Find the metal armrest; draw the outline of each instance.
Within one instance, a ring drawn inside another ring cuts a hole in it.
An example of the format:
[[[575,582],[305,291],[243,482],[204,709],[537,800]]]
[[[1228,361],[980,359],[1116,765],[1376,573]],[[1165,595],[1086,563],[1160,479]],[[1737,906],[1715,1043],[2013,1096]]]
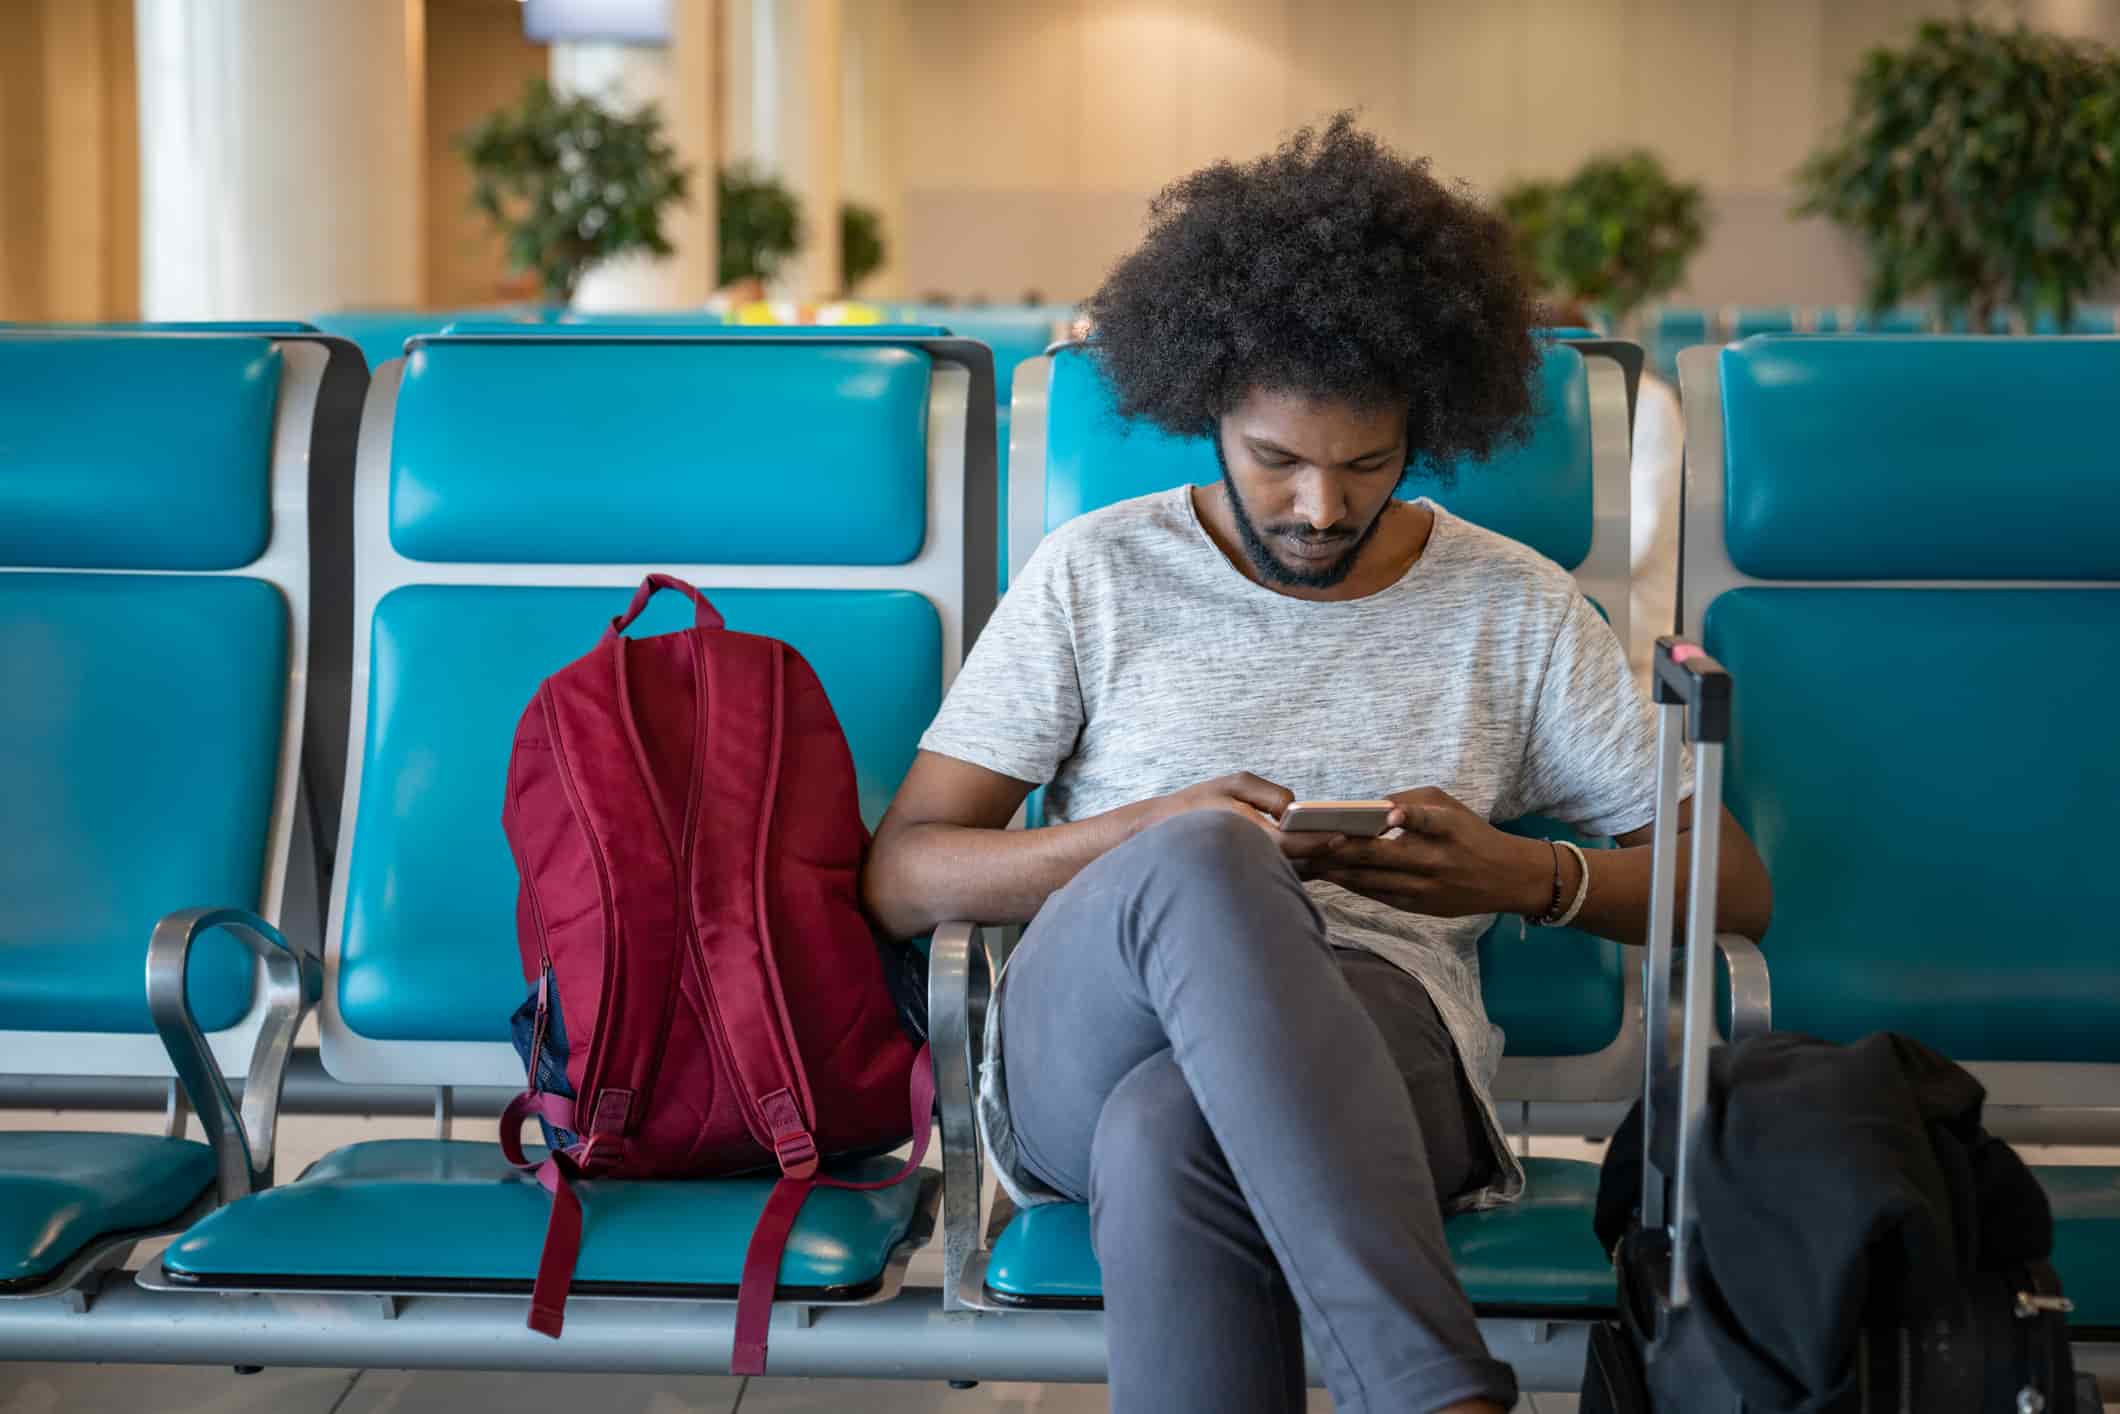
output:
[[[929,1036],[936,1081],[944,1178],[944,1310],[964,1310],[958,1294],[964,1267],[980,1247],[983,1175],[976,1116],[976,1086],[986,1004],[991,994],[992,942],[977,925],[956,921],[935,930],[929,950]]]
[[[288,1061],[301,1020],[323,995],[323,960],[313,944],[293,944],[264,919],[241,909],[198,908],[171,913],[155,926],[147,954],[147,992],[150,1015],[216,1156],[220,1201],[229,1202],[272,1185],[276,1114]],[[241,939],[265,965],[266,1012],[250,1059],[240,1112],[190,1009],[186,992],[189,955],[199,936],[218,927]]]
[[[1760,948],[1750,940],[1740,935],[1725,932],[1717,934],[1716,943],[1728,969],[1731,995],[1731,1015],[1727,1040],[1734,1044],[1771,1031],[1771,989],[1768,965]]]

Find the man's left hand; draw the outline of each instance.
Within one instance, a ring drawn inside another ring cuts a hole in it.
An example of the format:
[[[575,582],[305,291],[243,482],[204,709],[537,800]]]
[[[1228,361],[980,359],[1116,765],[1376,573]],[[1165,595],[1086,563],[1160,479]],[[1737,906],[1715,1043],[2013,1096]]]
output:
[[[1427,787],[1389,796],[1398,808],[1391,820],[1401,832],[1397,838],[1350,839],[1306,862],[1303,877],[1324,880],[1406,912],[1439,917],[1457,917],[1487,913],[1543,913],[1551,902],[1553,858],[1548,845],[1505,833],[1439,788]]]

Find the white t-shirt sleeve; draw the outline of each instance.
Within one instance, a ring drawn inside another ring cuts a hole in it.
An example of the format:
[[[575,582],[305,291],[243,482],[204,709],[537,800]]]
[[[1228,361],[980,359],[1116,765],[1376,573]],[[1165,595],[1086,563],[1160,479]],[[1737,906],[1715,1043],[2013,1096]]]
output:
[[[1070,569],[1063,538],[1047,537],[999,603],[958,674],[941,709],[921,740],[921,749],[955,758],[1034,785],[1044,785],[1074,750],[1085,716],[1076,663],[1070,588]]]
[[[1504,819],[1531,814],[1550,816],[1591,835],[1615,836],[1652,824],[1655,812],[1656,732],[1654,708],[1636,688],[1619,638],[1584,597],[1577,593],[1559,627],[1541,681],[1521,770]],[[1691,793],[1690,760],[1681,775],[1681,798]]]

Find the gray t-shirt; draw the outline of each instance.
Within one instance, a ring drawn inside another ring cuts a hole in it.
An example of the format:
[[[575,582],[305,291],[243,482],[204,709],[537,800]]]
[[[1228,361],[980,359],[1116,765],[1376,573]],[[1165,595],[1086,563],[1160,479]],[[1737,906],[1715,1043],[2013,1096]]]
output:
[[[1252,771],[1306,799],[1361,799],[1435,785],[1493,822],[1545,814],[1600,836],[1649,825],[1654,815],[1655,717],[1632,681],[1623,647],[1566,571],[1524,546],[1436,508],[1428,546],[1396,583],[1363,599],[1323,602],[1289,597],[1252,581],[1232,565],[1200,525],[1187,487],[1127,501],[1076,519],[1046,537],[989,621],[921,747],[1045,787],[1045,817],[1053,824],[1082,819],[1237,771]],[[1504,1039],[1483,1013],[1477,945],[1493,915],[1448,919],[1409,914],[1316,880],[1305,885],[1325,917],[1333,944],[1376,952],[1421,980],[1453,1036],[1486,1113],[1499,1180],[1460,1206],[1494,1206],[1521,1193],[1524,1172],[1507,1148],[1489,1095]],[[997,1006],[989,1007],[981,1119],[1003,1183],[1020,1204],[1050,1197],[1017,1160],[1000,1063]]]

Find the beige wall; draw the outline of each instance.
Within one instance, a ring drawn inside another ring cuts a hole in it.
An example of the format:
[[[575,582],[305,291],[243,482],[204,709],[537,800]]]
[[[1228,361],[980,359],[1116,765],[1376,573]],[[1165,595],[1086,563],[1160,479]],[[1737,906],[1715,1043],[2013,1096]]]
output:
[[[515,102],[527,80],[547,75],[548,50],[525,39],[521,6],[514,0],[426,0],[424,304],[436,308],[486,304],[513,293],[535,294],[535,282],[509,281],[503,242],[469,203],[471,181],[468,167],[453,140],[492,110]]]
[[[1085,294],[1138,235],[1147,197],[1165,182],[1213,159],[1258,154],[1292,128],[1351,105],[1388,140],[1488,194],[1513,177],[1558,175],[1600,149],[1652,146],[1679,175],[1706,184],[1717,222],[1682,297],[1711,301],[1846,301],[1859,293],[1859,263],[1833,230],[1788,217],[1787,175],[1841,114],[1852,68],[1870,46],[1904,37],[1924,14],[1956,12],[1951,0],[906,0],[906,74],[895,141],[907,215],[898,274],[905,288],[1010,298],[1033,286],[1056,298]],[[2000,8],[2052,27],[2120,42],[2120,0],[2027,0]]]
[[[100,320],[135,317],[138,312],[138,136],[134,73],[132,0],[5,0],[0,5],[0,319]]]

